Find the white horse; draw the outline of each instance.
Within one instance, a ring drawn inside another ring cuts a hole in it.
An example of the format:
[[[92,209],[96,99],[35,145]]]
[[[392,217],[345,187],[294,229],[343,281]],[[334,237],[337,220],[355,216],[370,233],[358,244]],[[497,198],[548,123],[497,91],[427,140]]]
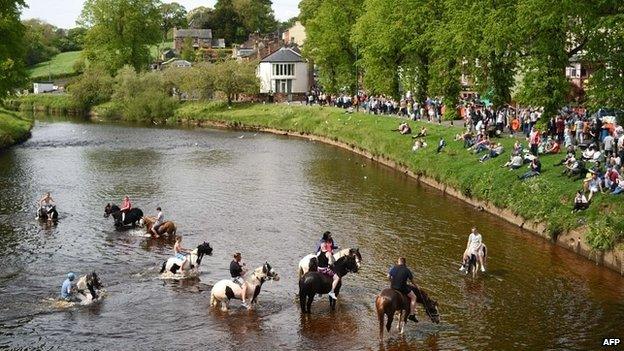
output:
[[[247,286],[245,299],[249,301],[251,298],[250,309],[257,303],[257,297],[261,290],[263,283],[267,280],[279,281],[279,277],[267,261],[263,266],[256,268],[253,273],[244,277]],[[220,303],[222,311],[227,311],[228,307],[229,301],[233,299],[242,299],[242,290],[240,285],[231,279],[224,279],[217,282],[213,287],[211,291],[210,304],[213,307],[217,307]]]
[[[188,277],[192,276],[197,275],[199,266],[201,262],[204,255],[212,255],[213,248],[206,242],[198,245],[196,249],[192,250],[190,254],[184,261],[174,256],[170,258],[164,262],[160,271],[160,274],[166,273],[169,277],[171,275],[175,276],[178,272],[183,264],[184,264],[187,269],[187,273],[182,277]]]
[[[333,255],[334,262],[343,257],[351,254],[355,256],[358,269],[360,268],[362,259],[358,248],[347,248],[336,251]],[[298,277],[300,278],[309,271],[309,266],[311,258],[318,257],[314,254],[309,254],[301,259],[299,263],[298,270]]]

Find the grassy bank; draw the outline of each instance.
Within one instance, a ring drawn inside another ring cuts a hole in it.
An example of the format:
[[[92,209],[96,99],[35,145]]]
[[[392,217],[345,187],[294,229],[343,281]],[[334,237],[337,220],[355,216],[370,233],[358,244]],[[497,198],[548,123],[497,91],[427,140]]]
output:
[[[573,181],[561,175],[562,168],[553,165],[563,158],[563,154],[542,157],[543,172],[541,176],[524,181],[518,180],[517,176],[525,172],[525,168],[512,172],[500,166],[508,160],[514,141],[513,137],[500,139],[506,150],[503,156],[483,163],[478,162],[478,156],[470,154],[463,147],[463,143],[452,141],[461,128],[435,125],[423,122],[410,122],[413,131],[418,131],[423,124],[429,129],[429,135],[426,139],[429,147],[412,153],[412,139],[392,131],[398,127],[399,121],[395,118],[374,116],[365,114],[345,114],[343,110],[329,108],[277,105],[247,105],[228,109],[219,104],[211,103],[192,103],[181,106],[176,112],[173,120],[211,121],[229,124],[270,128],[312,134],[349,144],[369,151],[374,155],[385,157],[407,167],[415,173],[426,176],[456,189],[468,197],[489,202],[497,207],[510,210],[515,214],[529,220],[546,223],[548,233],[553,236],[581,227],[588,230],[587,240],[589,245],[596,249],[610,249],[624,240],[624,198],[602,193],[596,196],[589,210],[579,213],[571,213],[574,194],[581,186],[580,181]],[[441,137],[449,144],[440,154],[436,154],[436,146]]]
[[[76,75],[74,67],[75,64],[78,60],[81,54],[81,51],[74,51],[72,52],[66,52],[56,55],[49,61],[39,63],[28,70],[28,74],[31,80],[34,81],[44,80],[68,77]]]
[[[69,94],[30,94],[30,95],[9,99],[5,101],[5,106],[16,111],[33,111],[51,114],[61,114],[80,115],[85,114],[85,111],[73,100]]]
[[[26,140],[30,134],[31,129],[33,124],[31,119],[25,118],[21,116],[17,113],[0,108],[0,150]]]

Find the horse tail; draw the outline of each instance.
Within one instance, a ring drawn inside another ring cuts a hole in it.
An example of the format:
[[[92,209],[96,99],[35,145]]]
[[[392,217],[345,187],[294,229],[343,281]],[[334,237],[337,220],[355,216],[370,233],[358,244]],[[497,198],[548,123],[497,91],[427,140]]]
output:
[[[210,306],[215,307],[216,305],[216,298],[213,292],[211,290],[210,299]]]
[[[163,261],[162,267],[160,271],[160,274],[164,273],[166,269],[166,265],[167,261],[165,261],[164,263]]]
[[[174,235],[175,236],[177,232],[177,228],[175,224],[172,221],[172,235]]]

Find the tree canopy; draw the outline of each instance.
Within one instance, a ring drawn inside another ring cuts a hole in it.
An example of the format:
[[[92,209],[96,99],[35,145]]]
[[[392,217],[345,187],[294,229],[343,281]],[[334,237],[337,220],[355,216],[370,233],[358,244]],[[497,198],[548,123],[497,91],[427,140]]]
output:
[[[0,2],[0,36],[3,40],[0,40],[0,100],[6,97],[12,89],[24,82],[26,75],[24,60],[26,50],[25,49],[24,37],[25,29],[20,20],[21,9],[25,6],[24,0],[17,0],[13,1],[5,0]]]

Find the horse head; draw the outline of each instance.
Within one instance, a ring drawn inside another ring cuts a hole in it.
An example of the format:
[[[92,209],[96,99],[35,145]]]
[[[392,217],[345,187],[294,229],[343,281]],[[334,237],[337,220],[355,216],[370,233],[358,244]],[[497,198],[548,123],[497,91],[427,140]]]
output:
[[[96,291],[102,289],[103,285],[100,280],[95,271],[91,272],[93,273],[87,274],[86,279],[86,284],[88,289],[92,296],[92,299],[95,300],[98,298]]]
[[[203,243],[197,246],[197,257],[198,255],[197,261],[197,265],[200,265],[202,259],[204,255],[207,255],[211,256],[212,254],[213,248],[207,242],[203,242]]]
[[[104,213],[104,218],[108,218],[112,212],[112,207],[110,203],[109,203],[105,206]]]
[[[349,250],[349,255],[354,256],[355,258],[358,269],[361,267],[362,258],[360,253],[359,248],[353,248]]]
[[[413,290],[417,297],[422,303],[425,308],[425,311],[433,323],[440,324],[440,318],[437,301],[432,299],[422,290],[416,287],[413,287]]]
[[[356,255],[348,255],[342,257],[335,262],[334,266],[335,272],[341,276],[349,272],[356,273],[358,272],[359,268],[356,257]]]
[[[277,281],[281,278],[279,276],[267,261],[265,263],[262,267],[262,275],[267,278],[265,279],[272,280],[270,279]]]

